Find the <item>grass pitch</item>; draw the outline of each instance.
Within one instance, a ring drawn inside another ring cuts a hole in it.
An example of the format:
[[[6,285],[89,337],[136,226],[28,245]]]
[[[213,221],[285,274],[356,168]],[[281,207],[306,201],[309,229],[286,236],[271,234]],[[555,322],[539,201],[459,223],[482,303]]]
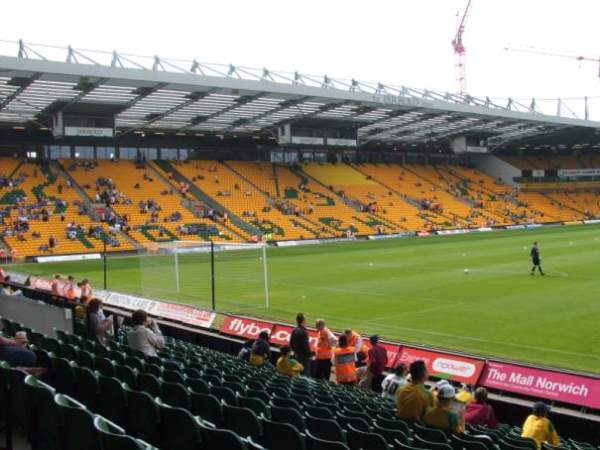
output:
[[[323,317],[332,328],[352,327],[365,334],[378,333],[385,337],[566,368],[600,373],[600,229],[597,225],[493,232],[477,234],[337,243],[324,245],[268,249],[270,307],[265,309],[261,251],[226,252],[217,254],[215,288],[218,311],[243,313],[293,322],[296,312],[303,311],[311,322]],[[208,255],[179,255],[180,293],[176,293],[173,256],[112,258],[108,260],[108,289],[210,308],[210,267]],[[96,287],[102,286],[102,266],[100,261],[16,265],[13,270],[39,275],[66,274],[89,278]],[[529,249],[534,240],[539,241],[545,277],[530,275]]]

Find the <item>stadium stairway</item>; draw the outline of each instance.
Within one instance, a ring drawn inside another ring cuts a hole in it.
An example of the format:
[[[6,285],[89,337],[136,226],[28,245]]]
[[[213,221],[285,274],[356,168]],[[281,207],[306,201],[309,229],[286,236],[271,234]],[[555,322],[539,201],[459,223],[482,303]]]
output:
[[[196,199],[204,203],[222,215],[226,213],[228,214],[230,221],[229,227],[237,234],[246,240],[250,240],[252,236],[260,235],[260,230],[244,221],[235,214],[228,210],[214,198],[210,196],[196,185],[192,180],[179,171],[177,166],[168,161],[160,160],[147,163],[154,166],[156,170],[160,171],[171,183],[175,188],[179,188],[178,183],[186,183],[190,188],[189,193]]]
[[[196,161],[176,165],[177,171],[193,184],[202,192],[216,200],[227,213],[241,219],[254,228],[260,230],[256,235],[279,240],[297,240],[315,238],[315,234],[307,230],[311,226],[300,227],[297,223],[302,222],[302,218],[286,214],[276,208],[271,199],[262,191],[275,192],[272,180],[272,170],[269,166],[258,163],[236,162],[231,164],[243,166],[244,175],[253,179],[253,185],[242,178],[224,164],[216,161]],[[255,185],[262,187],[259,190]]]
[[[339,200],[356,211],[354,218],[358,217],[360,223],[365,224],[373,230],[370,234],[377,233],[379,228],[382,232],[395,233],[412,229],[408,223],[405,216],[400,216],[394,208],[398,199],[394,199],[389,192],[348,165],[306,163],[300,169],[303,175],[325,188]],[[366,207],[371,204],[371,208]]]

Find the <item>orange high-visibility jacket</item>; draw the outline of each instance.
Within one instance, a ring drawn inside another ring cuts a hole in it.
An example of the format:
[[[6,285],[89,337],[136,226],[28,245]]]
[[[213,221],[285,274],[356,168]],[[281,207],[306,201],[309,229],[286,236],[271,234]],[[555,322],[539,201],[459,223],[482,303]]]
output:
[[[337,382],[355,382],[357,379],[355,362],[354,349],[350,347],[343,348],[337,347],[335,350],[334,363]]]
[[[318,332],[317,341],[315,347],[315,356],[317,360],[331,359],[333,350],[330,340],[331,333],[328,328],[325,327]]]

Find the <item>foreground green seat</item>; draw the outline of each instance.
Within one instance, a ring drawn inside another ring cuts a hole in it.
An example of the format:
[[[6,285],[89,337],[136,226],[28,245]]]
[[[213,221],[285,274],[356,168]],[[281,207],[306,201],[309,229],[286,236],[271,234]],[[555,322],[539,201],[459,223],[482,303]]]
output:
[[[55,402],[58,406],[60,425],[60,431],[63,443],[62,450],[79,450],[83,449],[90,450],[101,450],[100,441],[94,426],[94,418],[91,412],[87,410],[85,406],[74,399],[62,394],[57,394],[54,398]]]
[[[96,416],[94,420],[94,425],[99,435],[103,450],[157,450],[156,448],[141,440],[132,437],[125,434],[125,430],[100,416]]]
[[[177,450],[202,450],[202,441],[198,419],[193,416],[190,412],[182,408],[175,408],[165,404],[158,398],[156,401],[160,411],[161,422],[160,431],[161,448]]]
[[[59,431],[60,423],[58,416],[58,408],[54,401],[55,389],[39,380],[33,376],[30,375],[25,378],[25,388],[27,399],[27,405],[30,410],[31,419],[30,426],[30,437],[31,445],[33,450],[60,450],[62,447]]]
[[[158,406],[153,398],[147,392],[133,390],[124,385],[128,403],[127,407],[125,425],[129,433],[136,437],[153,445],[158,446],[160,433],[160,414]]]

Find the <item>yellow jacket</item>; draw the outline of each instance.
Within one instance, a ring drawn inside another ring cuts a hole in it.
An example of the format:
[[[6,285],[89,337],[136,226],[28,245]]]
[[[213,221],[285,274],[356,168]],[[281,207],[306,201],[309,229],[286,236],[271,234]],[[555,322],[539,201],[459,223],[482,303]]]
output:
[[[294,377],[298,375],[304,369],[303,365],[296,360],[287,356],[285,357],[280,357],[277,361],[276,368],[278,372],[289,376]]]
[[[542,417],[532,414],[528,416],[523,425],[522,437],[527,438],[531,438],[535,440],[540,448],[542,443],[546,442],[552,445],[556,446],[560,445],[560,439],[551,421],[546,417]]]
[[[431,394],[424,385],[417,385],[410,383],[396,391],[396,405],[397,409],[396,413],[399,418],[416,421],[422,419],[427,409],[428,408],[433,406],[433,398]]]

